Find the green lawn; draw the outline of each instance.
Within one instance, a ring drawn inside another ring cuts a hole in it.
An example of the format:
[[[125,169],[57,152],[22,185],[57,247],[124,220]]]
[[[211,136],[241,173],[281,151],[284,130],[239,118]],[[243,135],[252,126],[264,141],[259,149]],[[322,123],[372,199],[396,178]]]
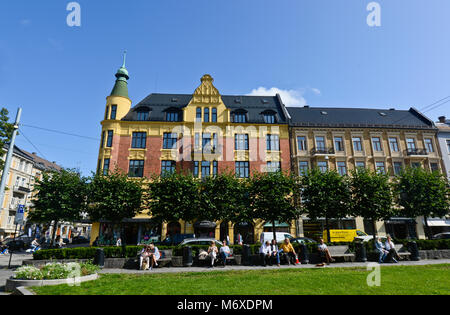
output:
[[[163,295],[167,294],[182,295],[255,295],[266,294],[270,295],[327,294],[443,294],[450,294],[450,264],[423,266],[390,266],[381,268],[381,287],[368,287],[366,279],[370,272],[363,268],[333,268],[262,270],[218,271],[200,273],[160,274],[131,275],[127,274],[102,274],[99,280],[83,283],[79,286],[73,286],[63,285],[32,288],[37,294],[50,295],[74,294],[81,295],[121,295],[125,294],[140,295]]]

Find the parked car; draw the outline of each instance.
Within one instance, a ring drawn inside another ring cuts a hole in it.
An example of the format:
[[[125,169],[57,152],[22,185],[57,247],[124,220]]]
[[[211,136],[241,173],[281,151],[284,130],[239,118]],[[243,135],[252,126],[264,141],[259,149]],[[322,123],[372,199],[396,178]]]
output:
[[[323,232],[323,238],[325,242],[366,242],[373,239],[373,235],[369,235],[362,231],[358,229],[331,229],[330,232],[330,236],[331,240],[328,240],[327,232],[325,229]]]
[[[318,242],[314,240],[313,239],[305,237],[299,237],[290,240],[291,243],[308,244],[315,244]]]
[[[8,243],[11,243],[14,248],[16,248],[20,245],[20,249],[26,249],[30,247],[31,243],[33,240],[33,238],[25,234],[21,235],[16,237],[17,238],[9,237],[3,240],[2,244],[4,245],[8,245],[9,247]],[[18,249],[14,249],[12,250],[16,250]]]
[[[166,237],[163,241],[159,242],[155,242],[155,246],[156,245],[173,246],[178,245],[184,241],[186,239],[194,238],[194,234],[177,234],[175,235]]]
[[[282,242],[287,238],[291,240],[295,238],[289,233],[281,232],[276,232],[276,239],[277,243],[281,243]],[[260,239],[259,239],[261,243],[265,243],[267,241],[271,242],[273,240],[274,236],[273,237],[273,232],[264,232],[260,234]]]
[[[450,232],[445,232],[443,233],[439,233],[434,235],[433,238],[434,239],[450,239]]]
[[[212,238],[186,238],[188,239],[184,239],[178,246],[180,247],[184,246],[197,245],[202,245],[206,246],[207,245],[209,246],[213,240],[217,244],[215,245],[219,247],[223,245],[222,242],[219,241]]]
[[[23,240],[19,239],[14,239],[16,240],[11,240],[6,242],[5,245],[8,246],[9,251],[16,251],[25,250],[26,248],[25,242]]]
[[[80,235],[81,236],[76,236],[72,238],[72,244],[85,244],[90,242],[90,240],[89,239],[85,237]]]

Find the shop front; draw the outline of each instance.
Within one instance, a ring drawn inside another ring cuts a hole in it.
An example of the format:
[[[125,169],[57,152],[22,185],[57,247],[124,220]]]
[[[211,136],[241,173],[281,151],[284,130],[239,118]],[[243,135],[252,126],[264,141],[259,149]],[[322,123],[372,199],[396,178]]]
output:
[[[396,217],[398,218],[391,218],[385,221],[386,233],[387,234],[396,239],[417,239],[417,235],[416,222],[414,219]]]
[[[198,221],[194,223],[194,233],[197,238],[202,237],[215,238],[216,223],[215,222],[207,221]]]
[[[428,218],[427,221],[432,236],[441,233],[450,232],[450,219],[446,218]]]

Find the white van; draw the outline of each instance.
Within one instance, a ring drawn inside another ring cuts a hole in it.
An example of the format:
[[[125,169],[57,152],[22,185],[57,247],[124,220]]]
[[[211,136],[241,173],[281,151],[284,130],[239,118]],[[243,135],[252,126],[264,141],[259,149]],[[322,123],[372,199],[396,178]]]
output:
[[[276,239],[277,243],[280,243],[284,241],[286,239],[284,238],[292,239],[295,237],[290,234],[285,232],[276,232]],[[264,232],[260,234],[259,242],[264,243],[267,241],[271,242],[273,239],[273,232]]]

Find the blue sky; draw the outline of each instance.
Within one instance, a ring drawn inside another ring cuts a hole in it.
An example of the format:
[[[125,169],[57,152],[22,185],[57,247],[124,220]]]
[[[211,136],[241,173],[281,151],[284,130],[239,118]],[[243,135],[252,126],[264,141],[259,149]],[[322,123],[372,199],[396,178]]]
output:
[[[0,1],[0,106],[7,107],[13,120],[18,106],[23,108],[22,123],[98,138],[107,97],[113,87],[115,71],[121,66],[122,50],[128,50],[127,67],[130,73],[129,92],[134,105],[152,92],[167,93],[193,93],[202,75],[208,73],[214,77],[216,86],[222,94],[243,94],[281,91],[288,105],[389,108],[406,109],[412,106],[419,109],[450,95],[450,41],[448,36],[450,28],[450,4],[449,0],[377,1],[381,7],[381,26],[373,28],[366,24],[368,0],[244,0],[135,0],[131,1],[81,0],[81,27],[69,27],[66,23],[68,0],[29,1],[25,0]],[[67,167],[80,168],[86,175],[96,167],[99,141],[54,133],[23,126],[23,133],[46,158]],[[450,116],[450,102],[424,113],[435,121],[439,115]],[[19,146],[34,152],[35,148],[21,135],[16,139]]]

